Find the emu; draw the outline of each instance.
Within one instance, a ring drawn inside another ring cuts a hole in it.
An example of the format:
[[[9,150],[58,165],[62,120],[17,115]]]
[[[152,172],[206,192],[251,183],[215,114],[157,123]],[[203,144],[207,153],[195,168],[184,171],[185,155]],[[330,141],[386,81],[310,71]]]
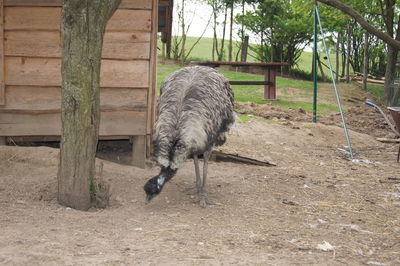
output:
[[[154,154],[161,167],[160,174],[148,180],[144,187],[147,196],[146,203],[150,202],[152,198],[160,193],[164,185],[173,177],[184,162],[189,158],[193,158],[194,162],[196,178],[196,192],[198,193],[200,205],[205,208],[208,203],[206,186],[208,163],[213,147],[224,144],[226,140],[226,133],[235,121],[233,93],[228,81],[223,75],[210,67],[198,66],[184,67],[168,76],[162,85],[157,111],[157,120],[155,126],[154,145]],[[199,158],[202,154],[204,160],[203,171],[203,177],[200,177]]]

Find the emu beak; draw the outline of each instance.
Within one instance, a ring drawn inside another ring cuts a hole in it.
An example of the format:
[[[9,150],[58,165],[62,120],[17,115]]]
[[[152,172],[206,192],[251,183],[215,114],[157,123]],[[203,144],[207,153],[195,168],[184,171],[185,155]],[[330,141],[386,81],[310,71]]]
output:
[[[149,202],[150,204],[151,199],[152,201],[153,195],[149,194],[147,194],[145,202],[146,206]]]

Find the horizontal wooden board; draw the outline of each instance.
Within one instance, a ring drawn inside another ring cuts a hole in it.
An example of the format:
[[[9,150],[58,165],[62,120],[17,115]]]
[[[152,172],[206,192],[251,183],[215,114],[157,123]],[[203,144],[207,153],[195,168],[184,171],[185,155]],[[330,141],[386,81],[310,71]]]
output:
[[[6,106],[0,106],[0,113],[15,111],[25,111],[58,110],[59,113],[61,103],[61,87],[36,87],[14,86],[8,86],[6,89]],[[101,88],[100,93],[100,104],[102,110],[146,110],[147,106],[147,89],[142,89],[120,88],[116,89],[106,88]]]
[[[118,9],[115,13],[111,18],[107,24],[106,31],[146,31],[151,32],[151,10],[138,10]]]
[[[4,7],[5,19],[5,30],[60,30],[61,16],[61,8],[53,7]],[[118,9],[111,18],[107,25],[106,31],[151,31],[151,10],[140,10]]]
[[[17,57],[5,57],[5,85],[20,85],[43,86],[61,86],[61,59],[53,58],[39,58]],[[143,60],[122,61],[120,60],[102,60],[101,75],[101,87],[134,87],[138,88],[149,87],[149,61]]]
[[[7,142],[11,143],[13,142],[18,144],[18,142],[45,142],[56,141],[60,141],[61,137],[62,136],[15,136],[7,138]],[[130,136],[115,136],[117,135],[109,136],[103,136],[99,135],[99,140],[126,140],[130,139]]]
[[[119,8],[127,8],[132,9],[130,8],[147,9],[152,9],[152,0],[122,0],[121,4],[120,4]]]
[[[29,6],[34,7],[32,6],[51,7],[61,7],[63,1],[61,0],[5,0],[5,6]],[[119,8],[128,8],[133,9],[131,8],[144,9],[150,9],[152,8],[151,4],[151,0],[122,0],[121,4],[120,4]]]
[[[43,57],[61,57],[61,50],[60,31],[24,31],[6,31],[5,34],[4,47],[6,56],[20,56]],[[104,39],[102,57],[108,59],[150,59],[150,32],[106,32]]]
[[[61,135],[61,122],[60,113],[39,114],[35,115],[27,114],[14,114],[2,113],[0,116],[0,136],[32,136]],[[102,112],[100,126],[99,134],[104,136],[125,135],[142,135],[146,134],[146,112],[130,111],[123,111],[119,112]]]

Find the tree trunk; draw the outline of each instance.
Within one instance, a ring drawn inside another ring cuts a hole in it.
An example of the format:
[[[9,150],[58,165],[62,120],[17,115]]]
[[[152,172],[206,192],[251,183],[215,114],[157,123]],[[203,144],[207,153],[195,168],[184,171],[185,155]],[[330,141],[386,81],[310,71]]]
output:
[[[347,32],[347,47],[346,64],[346,83],[349,83],[350,81],[350,64],[351,46],[351,27],[349,22]]]
[[[274,34],[272,26],[271,29],[271,44],[270,42],[271,46],[270,57],[271,62],[274,62],[275,61],[274,54],[275,49],[274,48]]]
[[[242,45],[241,62],[246,62],[247,60],[247,55],[249,40],[249,36],[245,36]]]
[[[365,32],[364,35],[364,57],[363,78],[363,89],[366,90],[367,90],[367,83],[368,73],[369,57],[369,53],[368,32]]]
[[[320,57],[317,53],[317,58],[318,66],[320,70],[322,79],[325,83],[326,81],[325,75],[324,73],[322,64],[320,58]]]
[[[99,95],[101,55],[103,39],[106,23],[118,6],[121,0],[69,0],[63,2],[61,31],[62,47],[62,98],[61,109],[62,129],[59,170],[58,175],[58,202],[63,205],[82,210],[87,210],[91,205],[91,198],[94,186],[93,181],[95,174],[95,156],[97,144],[100,116]]]
[[[232,61],[233,43],[232,37],[233,35],[233,26],[234,4],[232,0],[232,3],[230,13],[230,26],[229,41],[229,45],[228,52],[229,50],[228,61],[230,62]]]
[[[226,26],[226,22],[228,11],[228,5],[226,5],[225,8],[224,18],[223,27],[223,34],[221,42],[221,46],[220,50],[218,54],[218,61],[222,61],[224,56],[224,50],[225,40]]]
[[[217,15],[216,13],[217,11],[214,5],[215,4],[213,1],[213,38],[212,55],[212,61],[215,61],[215,51],[218,50],[217,43],[217,36],[216,29],[217,19]]]
[[[185,16],[185,9],[184,11],[185,5],[185,0],[182,0],[182,18],[181,22],[182,36],[182,43],[180,55],[181,66],[183,66],[185,62],[185,54],[186,38],[186,34],[185,27],[186,27],[185,23],[185,19],[184,14]]]
[[[336,45],[336,73],[335,80],[337,84],[339,81],[339,69],[340,61],[339,63],[340,47],[340,37],[341,35],[339,31],[338,34]]]
[[[385,80],[384,89],[385,99],[387,103],[391,106],[397,104],[397,102],[399,98],[399,94],[398,90],[400,90],[394,86],[395,77],[396,71],[396,66],[398,53],[398,49],[389,45],[388,44],[387,66],[386,65]]]
[[[342,62],[342,66],[341,77],[343,78],[345,76],[346,62],[346,55],[345,42],[344,37],[342,41],[341,39],[341,44],[342,50],[341,48]]]

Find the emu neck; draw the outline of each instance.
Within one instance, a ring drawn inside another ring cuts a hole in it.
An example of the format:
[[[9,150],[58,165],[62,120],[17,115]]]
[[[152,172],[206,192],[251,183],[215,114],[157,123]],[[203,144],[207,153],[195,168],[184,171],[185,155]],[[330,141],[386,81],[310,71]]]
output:
[[[177,170],[178,169],[173,169],[168,166],[169,167],[162,167],[159,175],[158,176],[157,181],[157,185],[160,190],[164,185],[167,182],[174,176]]]

